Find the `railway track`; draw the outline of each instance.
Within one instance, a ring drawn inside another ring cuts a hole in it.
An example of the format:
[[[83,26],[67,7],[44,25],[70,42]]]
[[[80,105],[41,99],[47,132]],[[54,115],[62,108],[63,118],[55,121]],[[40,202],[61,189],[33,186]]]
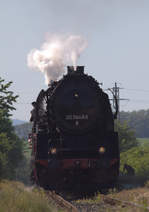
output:
[[[47,192],[47,197],[48,199],[52,199],[56,204],[59,208],[61,208],[68,212],[79,212],[79,211],[73,204],[66,200],[61,196],[55,193],[55,191],[47,191],[46,194]]]
[[[48,199],[53,201],[58,207],[58,208],[62,208],[65,212],[103,212],[107,211],[112,212],[118,212],[121,210],[133,212],[132,211],[138,212],[143,211],[149,211],[149,207],[148,206],[144,206],[138,203],[127,201],[122,200],[119,198],[114,198],[108,195],[109,191],[102,194],[99,194],[99,198],[98,201],[94,200],[92,200],[91,196],[82,196],[75,194],[74,196],[70,194],[63,192],[58,194],[54,191],[46,191],[47,197]],[[135,184],[131,179],[127,179],[126,177],[124,178],[120,178],[120,179],[117,186],[118,192],[124,189],[135,188],[142,185],[144,183],[139,184],[140,180],[141,179],[135,179]]]
[[[105,204],[112,205],[110,206],[119,205],[123,208],[129,207],[129,208],[141,210],[149,211],[149,207],[146,207],[144,206],[133,202],[121,200],[121,199],[110,197],[106,195],[102,195],[101,193],[101,198]]]
[[[133,212],[138,212],[149,211],[149,207],[146,207],[142,205],[128,201],[123,201],[119,199],[109,197],[106,195],[101,195],[101,198],[99,202],[92,203],[78,202],[80,203],[73,202],[73,203],[78,210],[80,212],[103,212],[107,211],[112,212],[118,212],[122,210],[125,211]]]
[[[142,205],[128,201],[125,201],[102,194],[100,194],[100,199],[97,203],[97,201],[93,202],[87,201],[83,201],[83,199],[78,201],[74,200],[68,201],[61,196],[57,194],[54,192],[48,191],[47,194],[48,199],[53,200],[56,204],[58,208],[62,208],[65,212],[103,212],[107,211],[112,212],[118,212],[122,209],[126,211],[133,211],[137,212],[144,211],[149,211],[149,207],[146,207]]]

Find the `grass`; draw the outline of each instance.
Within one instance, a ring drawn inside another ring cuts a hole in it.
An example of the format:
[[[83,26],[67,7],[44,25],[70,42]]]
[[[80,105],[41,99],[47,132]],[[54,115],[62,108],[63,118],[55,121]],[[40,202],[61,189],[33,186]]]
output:
[[[33,189],[25,187],[22,183],[3,180],[3,181],[0,182],[0,212],[62,212],[62,210],[56,208],[56,205],[53,204],[55,203],[47,199],[45,194],[43,190],[41,190]]]
[[[89,203],[87,204],[100,203],[101,201],[101,196],[99,192],[96,194],[96,195],[91,198],[86,198],[88,197],[85,198],[76,200],[76,203]]]
[[[149,138],[137,138],[137,140],[139,144],[144,146],[145,145],[149,144]]]
[[[147,182],[147,186],[136,188],[135,189],[123,190],[119,192],[115,193],[112,194],[112,193],[108,195],[114,198],[120,199],[126,201],[128,201],[134,203],[138,203],[136,204],[143,206],[141,207],[145,207],[144,208],[149,206],[149,195],[148,184]]]

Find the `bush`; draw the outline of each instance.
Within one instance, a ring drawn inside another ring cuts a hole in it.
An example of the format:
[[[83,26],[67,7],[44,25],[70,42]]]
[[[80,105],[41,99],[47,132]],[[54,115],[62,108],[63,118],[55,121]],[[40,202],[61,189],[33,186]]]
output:
[[[121,153],[121,166],[120,168],[121,172],[125,163],[129,165],[135,169],[135,174],[138,176],[146,177],[149,176],[149,146],[147,143],[146,145],[135,147],[134,147],[127,151]]]
[[[118,132],[119,138],[119,144],[120,152],[124,152],[133,147],[138,145],[138,143],[135,136],[135,132],[129,127],[128,126],[126,122],[123,123],[123,124],[117,121],[115,123],[115,128]]]

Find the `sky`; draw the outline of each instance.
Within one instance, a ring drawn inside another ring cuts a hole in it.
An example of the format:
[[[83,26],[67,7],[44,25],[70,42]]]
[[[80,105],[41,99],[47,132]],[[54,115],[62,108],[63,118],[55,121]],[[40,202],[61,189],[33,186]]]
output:
[[[85,72],[96,78],[98,82],[103,83],[102,89],[113,88],[115,81],[121,89],[120,96],[123,99],[128,99],[120,102],[120,109],[126,111],[145,109],[149,109],[149,0],[56,0],[22,0],[4,1],[0,0],[0,62],[0,75],[6,82],[13,81],[13,84],[10,89],[14,91],[15,94],[19,95],[18,101],[15,105],[16,109],[13,113],[13,118],[28,121],[30,117],[31,102],[36,100],[38,94],[41,89],[46,89],[44,77],[41,72],[32,70],[27,66],[27,56],[32,49],[39,49],[49,35],[54,34],[60,35],[63,34],[70,34],[83,36],[87,40],[88,46],[81,55],[78,61],[78,65],[85,65]]]

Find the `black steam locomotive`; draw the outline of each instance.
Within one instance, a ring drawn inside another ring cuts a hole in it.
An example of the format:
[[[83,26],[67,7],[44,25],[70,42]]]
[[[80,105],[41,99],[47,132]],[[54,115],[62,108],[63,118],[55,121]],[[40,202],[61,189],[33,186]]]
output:
[[[31,136],[32,144],[32,179],[39,185],[45,188],[53,189],[76,185],[77,184],[84,185],[87,189],[88,185],[95,186],[112,183],[116,181],[119,174],[119,159],[118,136],[117,132],[114,131],[114,119],[108,96],[99,86],[98,82],[91,76],[84,74],[84,66],[77,66],[75,71],[73,66],[69,66],[67,74],[66,73],[61,80],[52,82],[46,91],[41,90],[34,105],[32,113],[31,121],[33,121],[33,127]]]

